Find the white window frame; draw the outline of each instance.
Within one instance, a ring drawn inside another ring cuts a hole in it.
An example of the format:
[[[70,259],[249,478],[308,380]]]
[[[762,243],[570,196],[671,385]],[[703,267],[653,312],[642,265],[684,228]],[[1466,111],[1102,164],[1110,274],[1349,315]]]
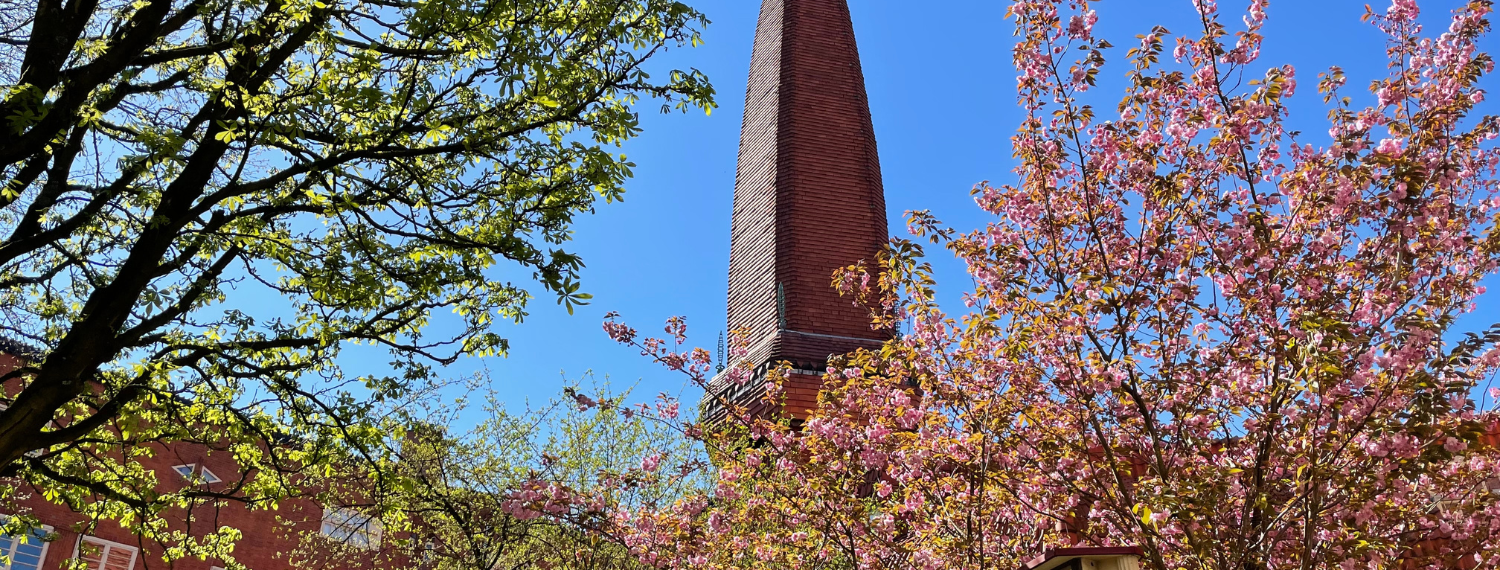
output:
[[[186,480],[195,484],[213,484],[222,482],[222,480],[205,466],[202,466],[196,463],[189,463],[185,464],[172,466],[173,471]],[[182,472],[186,469],[186,473]]]
[[[47,555],[51,542],[49,541],[43,541],[38,563],[38,570],[44,568],[47,560]],[[21,537],[5,535],[0,536],[9,536],[11,543],[8,551],[13,555]],[[54,533],[54,529],[52,526],[43,524],[39,527],[48,534]],[[12,562],[0,565],[0,569],[7,570],[11,570],[13,559]],[[0,522],[5,522],[11,517],[8,515],[0,515]]]
[[[90,535],[80,535],[76,543],[73,558],[81,560],[82,544],[86,541],[90,541],[98,543],[105,547],[100,553],[100,558],[101,566],[98,570],[107,570],[106,566],[109,552],[113,549],[118,548],[122,548],[130,551],[131,557],[126,570],[133,570],[134,564],[137,560],[139,556],[139,548],[137,547],[105,539]]]
[[[367,514],[355,508],[325,506],[319,533],[331,540],[366,550],[374,550],[380,548],[383,532],[383,526],[379,517]],[[350,521],[363,518],[363,523],[356,528],[351,528]],[[336,516],[342,517],[343,521],[333,521],[329,519]],[[343,536],[338,536],[332,531],[342,531]]]

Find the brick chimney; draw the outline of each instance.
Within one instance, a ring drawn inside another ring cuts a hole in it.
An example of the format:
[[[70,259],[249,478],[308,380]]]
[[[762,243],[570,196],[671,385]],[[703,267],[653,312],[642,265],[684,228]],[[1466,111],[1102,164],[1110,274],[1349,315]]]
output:
[[[785,360],[807,372],[822,370],[829,356],[878,346],[891,335],[871,329],[869,313],[831,287],[832,277],[837,268],[873,260],[887,240],[885,206],[876,144],[848,5],[845,0],[763,0],[750,69],[735,190],[728,292],[728,326],[750,329],[748,358],[759,371]],[[796,417],[815,404],[820,378],[801,374],[788,385],[787,409]],[[718,394],[748,405],[759,399],[759,380],[742,387],[710,384],[709,401]]]

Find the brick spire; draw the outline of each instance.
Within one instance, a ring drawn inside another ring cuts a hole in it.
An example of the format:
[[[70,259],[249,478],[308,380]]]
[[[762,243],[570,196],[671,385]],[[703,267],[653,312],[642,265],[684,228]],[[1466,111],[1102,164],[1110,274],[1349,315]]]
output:
[[[847,0],[763,0],[750,69],[735,190],[728,297],[728,326],[751,330],[749,358],[757,367],[789,360],[798,368],[818,370],[829,356],[880,345],[890,334],[871,330],[868,313],[831,287],[834,270],[863,261],[872,261],[887,239],[884,198],[875,139]],[[789,389],[789,408],[799,396]]]

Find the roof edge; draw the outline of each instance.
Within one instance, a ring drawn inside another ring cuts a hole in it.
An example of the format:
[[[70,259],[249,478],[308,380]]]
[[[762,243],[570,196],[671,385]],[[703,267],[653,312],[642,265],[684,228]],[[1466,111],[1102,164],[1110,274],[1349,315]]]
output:
[[[1075,558],[1081,558],[1111,556],[1143,556],[1143,551],[1137,546],[1117,546],[1115,547],[1076,547],[1052,549],[1025,563],[1021,570],[1043,570],[1048,569]]]
[[[23,341],[11,337],[0,335],[0,354],[7,354],[25,359],[32,359],[40,357],[45,353],[42,350]]]

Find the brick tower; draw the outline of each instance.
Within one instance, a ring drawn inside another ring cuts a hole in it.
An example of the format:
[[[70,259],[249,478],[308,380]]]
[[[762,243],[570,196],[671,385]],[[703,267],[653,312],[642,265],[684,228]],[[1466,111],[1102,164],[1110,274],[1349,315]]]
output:
[[[796,418],[815,405],[821,371],[829,356],[879,346],[890,334],[871,329],[868,312],[837,292],[830,284],[837,268],[873,260],[888,239],[884,201],[876,144],[847,0],[763,0],[749,74],[735,189],[728,294],[728,326],[750,330],[748,358],[759,373],[784,360],[808,374],[796,374],[787,382],[787,411]],[[761,399],[761,381],[735,387],[720,380],[710,384],[705,411],[713,418],[718,396],[750,406]]]

